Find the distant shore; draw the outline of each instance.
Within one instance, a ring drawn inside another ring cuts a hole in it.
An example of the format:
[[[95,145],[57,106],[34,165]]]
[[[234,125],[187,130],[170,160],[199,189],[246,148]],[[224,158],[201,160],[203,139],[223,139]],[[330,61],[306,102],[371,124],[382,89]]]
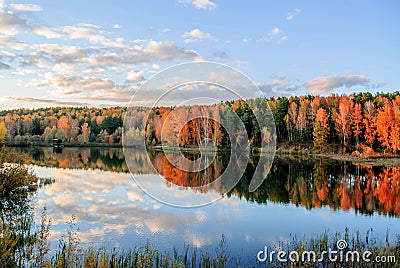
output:
[[[312,148],[302,147],[298,145],[299,149],[293,149],[293,146],[289,147],[287,146],[287,142],[277,143],[277,149],[275,154],[279,156],[297,156],[317,158],[328,158],[333,160],[346,161],[376,166],[400,166],[400,156],[385,154],[377,154],[367,157],[362,157],[348,153],[335,153],[327,151],[322,151]],[[121,143],[112,144],[104,143],[77,143],[65,143],[63,147],[71,148],[75,147],[84,148],[84,147],[91,148],[95,147],[108,148],[121,148],[123,147]],[[29,144],[4,144],[8,147],[53,147],[52,144],[41,142],[32,142]],[[181,152],[197,154],[201,151],[195,147],[193,148],[180,148]],[[203,150],[210,153],[216,152],[221,153],[227,153],[226,149],[219,148],[216,150],[212,148],[208,149]],[[159,145],[147,147],[149,150],[156,151],[162,151],[163,147]],[[170,152],[177,152],[177,147],[165,147],[163,151]],[[252,148],[251,152],[255,155],[259,154],[260,152],[259,148]],[[132,146],[131,148],[144,148],[140,146]]]
[[[342,161],[346,161],[356,163],[375,166],[400,166],[400,155],[387,154],[383,153],[375,153],[370,155],[362,154],[357,151],[353,151],[352,153],[337,152],[336,154],[333,150],[319,150],[315,148],[312,148],[298,144],[292,146],[288,146],[286,141],[277,145],[276,155],[283,156],[298,156],[320,158],[326,158],[334,160]],[[339,143],[330,146],[340,147]]]

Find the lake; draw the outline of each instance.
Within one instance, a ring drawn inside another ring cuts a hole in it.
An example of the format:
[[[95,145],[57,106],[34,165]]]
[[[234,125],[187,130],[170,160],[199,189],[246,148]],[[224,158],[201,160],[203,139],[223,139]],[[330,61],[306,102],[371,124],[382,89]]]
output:
[[[35,173],[41,177],[54,178],[55,182],[39,188],[35,196],[37,216],[45,206],[51,221],[51,242],[54,249],[58,240],[67,227],[67,223],[74,214],[81,244],[100,247],[129,249],[149,242],[160,250],[170,250],[173,246],[182,251],[185,245],[214,251],[224,234],[231,255],[255,261],[255,256],[266,244],[273,245],[289,240],[294,236],[299,237],[317,235],[327,229],[331,235],[338,231],[343,232],[346,227],[353,231],[358,230],[363,234],[372,228],[374,237],[384,242],[388,229],[391,242],[396,239],[396,234],[400,234],[400,168],[390,167],[378,167],[326,159],[312,159],[296,157],[276,157],[267,178],[255,192],[249,193],[248,188],[257,160],[251,158],[243,177],[231,191],[221,194],[219,187],[204,188],[200,191],[193,187],[212,180],[226,168],[226,162],[222,156],[201,175],[175,170],[162,153],[153,152],[149,154],[138,149],[132,153],[136,166],[135,176],[147,184],[148,189],[174,201],[190,204],[194,199],[203,201],[220,199],[210,204],[194,208],[180,208],[160,203],[141,190],[132,178],[124,159],[122,148],[65,148],[61,154],[53,153],[53,148],[14,148],[27,153],[27,162]],[[148,156],[154,166],[146,164]],[[162,174],[162,180],[156,173]]]

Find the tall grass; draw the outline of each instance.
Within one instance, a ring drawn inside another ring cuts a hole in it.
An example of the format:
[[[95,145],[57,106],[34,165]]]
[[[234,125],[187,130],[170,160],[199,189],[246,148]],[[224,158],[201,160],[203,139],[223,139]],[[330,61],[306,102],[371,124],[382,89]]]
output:
[[[226,240],[223,234],[219,244],[214,252],[199,250],[185,246],[182,252],[175,248],[170,251],[160,251],[148,242],[143,245],[127,250],[99,248],[95,248],[89,247],[85,249],[81,247],[77,234],[74,230],[74,226],[73,221],[70,221],[65,235],[60,239],[58,248],[52,256],[48,255],[43,267],[72,268],[79,267],[92,268],[99,267],[103,268],[108,267],[159,267],[163,268],[172,267],[178,268],[191,267],[204,267],[209,268],[213,267],[220,268],[226,267],[229,255]]]
[[[371,229],[363,235],[358,231],[350,232],[349,229],[331,234],[326,231],[314,236],[298,238],[292,235],[288,241],[280,242],[275,245],[268,245],[268,252],[273,250],[296,251],[301,255],[304,251],[314,251],[318,255],[329,248],[335,251],[337,240],[342,239],[347,241],[348,245],[344,252],[356,250],[360,252],[367,250],[372,252],[372,259],[376,256],[394,256],[397,262],[383,263],[365,262],[364,260],[356,261],[347,261],[338,259],[334,261],[325,260],[321,262],[314,262],[306,261],[281,263],[276,258],[271,262],[260,262],[256,260],[257,249],[255,250],[253,259],[242,259],[241,256],[231,255],[226,238],[223,234],[219,243],[214,250],[206,250],[194,248],[187,245],[181,250],[174,248],[168,251],[161,251],[148,242],[143,245],[134,247],[128,250],[87,247],[85,248],[81,245],[73,217],[68,223],[68,228],[58,242],[58,248],[50,252],[47,240],[49,232],[49,221],[43,212],[38,234],[31,248],[31,255],[25,254],[30,259],[15,266],[1,266],[5,267],[43,267],[70,268],[83,267],[87,268],[126,267],[163,267],[189,267],[193,268],[200,267],[210,268],[237,267],[328,267],[336,268],[343,267],[400,267],[400,236],[397,237],[397,242],[390,244],[388,232],[384,241],[378,240]],[[0,242],[0,248],[5,245]]]

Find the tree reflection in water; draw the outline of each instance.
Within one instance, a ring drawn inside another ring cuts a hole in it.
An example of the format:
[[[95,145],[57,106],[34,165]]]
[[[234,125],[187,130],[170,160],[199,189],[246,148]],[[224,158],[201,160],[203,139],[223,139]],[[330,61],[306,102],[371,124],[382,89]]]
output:
[[[393,216],[400,216],[400,167],[383,167],[339,161],[320,159],[306,159],[283,157],[276,157],[267,178],[255,192],[248,192],[249,185],[257,163],[257,157],[251,157],[243,176],[235,187],[227,193],[228,198],[234,196],[252,202],[263,204],[269,202],[290,203],[310,209],[327,206],[333,209],[354,210],[358,213],[370,215],[376,212]],[[188,172],[180,170],[171,165],[162,152],[153,152],[149,153],[136,149],[130,156],[134,163],[134,174],[153,174],[157,172],[163,176],[167,185],[178,185],[183,190],[201,191],[205,194],[209,191],[224,192],[220,185],[215,184],[211,187],[198,188],[198,186],[207,185],[212,182],[223,173],[229,160],[229,156],[218,155],[206,170],[199,172]],[[65,148],[62,154],[53,154],[50,148],[36,148],[28,154],[27,162],[38,165],[66,168],[98,169],[117,172],[129,172],[124,159],[122,148]],[[196,158],[196,155],[188,154],[188,158]],[[149,156],[152,165],[146,160]]]

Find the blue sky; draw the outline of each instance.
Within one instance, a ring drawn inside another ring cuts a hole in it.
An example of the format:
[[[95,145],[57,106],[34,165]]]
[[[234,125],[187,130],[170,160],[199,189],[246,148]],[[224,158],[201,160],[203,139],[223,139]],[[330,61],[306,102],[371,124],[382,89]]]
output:
[[[241,71],[253,80],[262,89],[266,96],[343,93],[363,91],[380,92],[399,90],[400,58],[400,20],[397,14],[400,4],[396,1],[226,1],[195,0],[105,1],[0,1],[0,109],[62,105],[88,105],[93,106],[126,105],[135,89],[157,72],[178,63],[193,61],[212,61],[227,64]]]

